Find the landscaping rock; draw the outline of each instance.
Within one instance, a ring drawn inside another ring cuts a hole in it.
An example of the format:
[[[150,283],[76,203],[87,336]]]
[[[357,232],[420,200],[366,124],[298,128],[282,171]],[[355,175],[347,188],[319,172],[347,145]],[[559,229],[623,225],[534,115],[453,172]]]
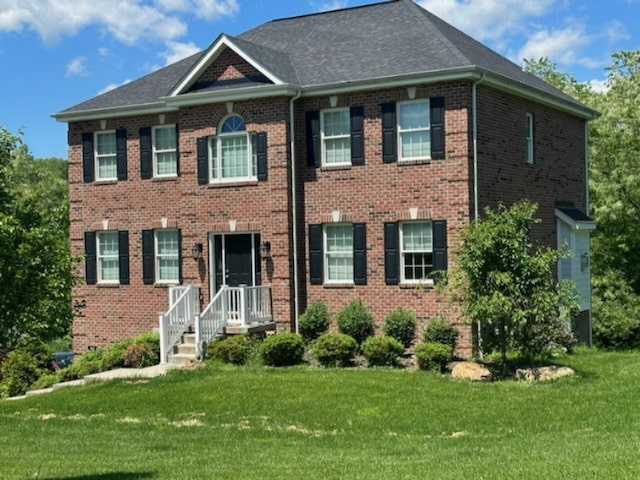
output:
[[[563,377],[575,375],[575,371],[568,367],[550,366],[545,366],[541,367],[537,367],[524,369],[516,369],[516,379],[530,381],[548,381]]]
[[[454,363],[452,367],[451,374],[453,378],[459,378],[472,381],[491,381],[491,372],[483,365],[473,362],[464,361]]]

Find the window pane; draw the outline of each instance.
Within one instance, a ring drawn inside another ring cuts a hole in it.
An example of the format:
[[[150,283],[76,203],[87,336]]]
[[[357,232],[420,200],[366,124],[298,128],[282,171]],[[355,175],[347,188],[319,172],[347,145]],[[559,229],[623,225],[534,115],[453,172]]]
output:
[[[402,246],[403,251],[432,251],[432,235],[431,224],[426,222],[417,222],[415,223],[404,223],[402,226],[403,241]]]
[[[351,161],[350,142],[350,138],[340,138],[336,139],[325,139],[325,164],[349,163]]]
[[[177,230],[158,230],[156,233],[156,249],[157,271],[157,281],[179,281],[179,239]]]
[[[174,150],[176,147],[176,142],[175,127],[169,126],[170,127],[156,128],[155,131],[155,148],[158,150]]]
[[[98,157],[98,179],[117,178],[117,163],[116,156],[109,156],[105,157]]]
[[[119,281],[119,259],[118,236],[117,232],[99,232],[97,237],[98,241],[98,259],[99,281]]]
[[[178,281],[179,277],[179,261],[176,259],[159,259],[158,274],[158,281]]]
[[[175,152],[168,152],[164,153],[160,153],[156,154],[156,161],[157,175],[173,175],[177,174],[177,169],[176,156]]]
[[[403,257],[404,263],[404,279],[410,281],[418,281],[427,278],[433,269],[433,257],[432,253],[405,253]]]
[[[401,133],[402,154],[402,158],[427,157],[430,155],[430,131],[417,131],[415,132],[409,132]]]
[[[234,132],[245,131],[246,129],[244,120],[238,115],[234,115],[226,119],[221,128],[221,133],[230,133]]]
[[[248,177],[248,159],[247,136],[242,134],[242,136],[222,137],[220,140],[222,167],[222,178]]]
[[[353,229],[351,225],[340,225],[336,226],[326,226],[326,251],[327,279],[332,281],[336,280],[353,281]]]
[[[323,112],[324,120],[324,132],[325,136],[350,135],[350,121],[349,110],[343,110]]]
[[[332,252],[351,252],[353,248],[352,230],[353,232],[352,225],[346,225],[342,226],[327,226],[327,251]]]
[[[99,235],[99,255],[101,256],[118,255],[118,241],[117,232],[100,232]]]
[[[430,126],[428,102],[412,102],[410,103],[403,103],[399,104],[399,121],[401,130],[414,129],[426,129]]]
[[[107,155],[116,153],[116,139],[115,132],[109,132],[107,133],[98,133],[96,136],[96,147],[98,155]]]
[[[331,280],[336,280],[353,281],[353,260],[352,255],[344,253],[342,254],[331,254],[327,256],[328,279]]]
[[[178,255],[178,235],[177,231],[157,231],[157,247],[159,255]]]

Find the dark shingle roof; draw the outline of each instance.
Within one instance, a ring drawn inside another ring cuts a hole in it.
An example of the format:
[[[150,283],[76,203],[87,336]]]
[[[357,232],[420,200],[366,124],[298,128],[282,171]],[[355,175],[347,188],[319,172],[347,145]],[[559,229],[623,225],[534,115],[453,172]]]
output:
[[[254,61],[259,69],[265,70],[286,84],[303,88],[399,77],[414,74],[433,74],[456,70],[477,69],[503,77],[509,82],[536,90],[582,110],[588,110],[582,104],[536,77],[523,71],[520,67],[408,0],[392,0],[383,3],[271,21],[254,28],[236,37],[226,37]],[[162,102],[161,98],[169,94],[197,64],[203,53],[197,54],[121,87],[63,111],[57,115],[130,106],[134,107]]]

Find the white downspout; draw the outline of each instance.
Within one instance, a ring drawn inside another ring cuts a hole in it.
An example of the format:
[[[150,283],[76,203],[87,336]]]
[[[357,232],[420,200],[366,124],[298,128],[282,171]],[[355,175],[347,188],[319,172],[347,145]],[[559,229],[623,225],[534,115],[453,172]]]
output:
[[[478,144],[477,121],[477,86],[484,81],[485,73],[481,73],[481,78],[472,84],[472,130],[473,152],[473,169],[474,221],[476,223],[479,219],[479,213],[478,174]],[[477,325],[478,333],[477,337],[478,347],[478,353],[481,359],[483,356],[483,345],[481,333],[481,324],[478,319]]]
[[[589,179],[589,162],[588,139],[588,122],[585,120],[584,129],[584,135],[585,175],[586,188],[585,195],[585,214],[590,215],[590,202]],[[591,285],[591,278],[589,278],[589,303],[590,305],[588,317],[588,347],[593,347],[592,330],[592,308]],[[589,237],[589,257],[591,256],[590,241],[590,234]]]
[[[291,172],[291,177],[292,185],[291,189],[292,203],[292,223],[293,233],[292,237],[293,249],[293,270],[294,292],[294,310],[295,332],[299,333],[298,325],[299,311],[299,293],[298,270],[298,253],[297,230],[297,205],[296,184],[295,139],[295,125],[294,104],[296,100],[300,98],[302,92],[298,90],[295,96],[290,99],[289,107],[290,121],[290,138]]]

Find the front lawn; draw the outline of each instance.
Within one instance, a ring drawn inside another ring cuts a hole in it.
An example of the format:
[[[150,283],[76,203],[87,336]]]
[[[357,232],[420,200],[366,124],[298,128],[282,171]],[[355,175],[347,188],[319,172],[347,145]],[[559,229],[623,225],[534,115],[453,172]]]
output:
[[[546,384],[531,384],[509,381],[486,384],[473,384],[421,371],[385,369],[321,369],[303,366],[287,369],[207,366],[193,371],[173,371],[167,377],[145,381],[121,381],[64,389],[42,396],[16,401],[0,401],[0,474],[1,478],[78,479],[217,479],[272,478],[317,479],[400,479],[405,478],[470,479],[525,478],[529,479],[640,478],[640,353],[608,353],[583,351],[562,361],[577,370],[578,376]]]

